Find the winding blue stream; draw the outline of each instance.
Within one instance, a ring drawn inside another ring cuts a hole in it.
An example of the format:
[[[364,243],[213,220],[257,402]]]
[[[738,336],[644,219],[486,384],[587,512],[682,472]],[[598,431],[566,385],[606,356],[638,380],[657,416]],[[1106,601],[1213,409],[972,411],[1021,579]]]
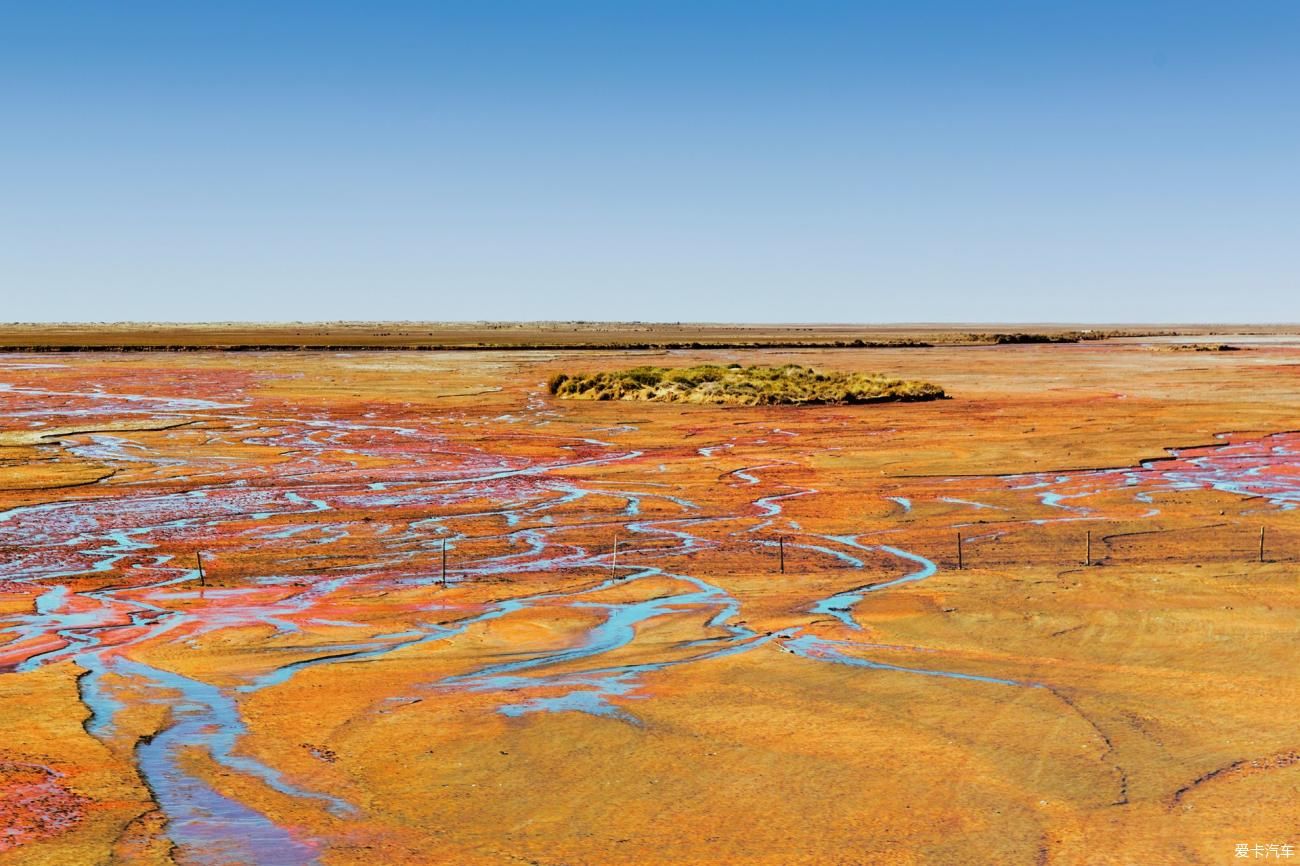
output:
[[[853,536],[827,536],[841,543],[867,551],[875,549],[919,565],[919,569],[898,578],[861,586],[834,595],[816,602],[811,608],[812,612],[832,616],[852,629],[862,629],[852,615],[852,607],[864,599],[866,594],[883,590],[906,583],[922,580],[935,574],[938,570],[936,564],[923,556],[898,548],[886,545],[880,545],[874,548],[863,546]],[[858,561],[858,567],[862,567],[862,563]]]

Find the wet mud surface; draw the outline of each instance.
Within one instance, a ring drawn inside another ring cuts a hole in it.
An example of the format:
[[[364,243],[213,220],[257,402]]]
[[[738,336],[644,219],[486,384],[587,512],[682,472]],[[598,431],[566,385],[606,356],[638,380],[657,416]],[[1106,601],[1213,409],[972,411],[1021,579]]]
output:
[[[941,382],[956,398],[936,405],[779,408],[576,405],[547,398],[543,381],[566,360],[554,354],[374,355],[0,356],[0,696],[0,861],[182,863],[666,863],[1227,862],[1237,841],[1280,841],[1297,821],[1296,626],[1300,433],[1291,432],[1298,354],[1284,347],[1207,360],[1099,346],[927,350],[916,353],[835,353],[850,370],[882,363]],[[638,353],[611,354],[604,363],[646,363]],[[809,363],[796,352],[751,355]]]

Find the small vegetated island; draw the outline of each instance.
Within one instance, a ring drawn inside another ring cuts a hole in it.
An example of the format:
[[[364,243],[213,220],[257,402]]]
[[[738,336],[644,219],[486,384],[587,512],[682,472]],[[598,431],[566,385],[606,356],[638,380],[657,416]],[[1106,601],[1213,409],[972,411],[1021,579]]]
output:
[[[703,365],[685,368],[643,366],[617,371],[572,374],[558,373],[549,380],[549,393],[562,399],[623,400],[731,405],[763,405],[856,404],[896,401],[922,401],[944,399],[945,393],[941,387],[927,382],[898,379],[874,373],[824,372],[797,364],[778,366]]]

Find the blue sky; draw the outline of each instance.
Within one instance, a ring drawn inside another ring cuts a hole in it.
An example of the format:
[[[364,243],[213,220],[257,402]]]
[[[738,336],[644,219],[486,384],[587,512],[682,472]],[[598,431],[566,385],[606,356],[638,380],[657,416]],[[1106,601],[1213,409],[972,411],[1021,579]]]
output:
[[[1140,2],[565,2],[13,2],[0,5],[0,321],[435,319],[628,319],[681,321],[1300,321],[1300,2]]]

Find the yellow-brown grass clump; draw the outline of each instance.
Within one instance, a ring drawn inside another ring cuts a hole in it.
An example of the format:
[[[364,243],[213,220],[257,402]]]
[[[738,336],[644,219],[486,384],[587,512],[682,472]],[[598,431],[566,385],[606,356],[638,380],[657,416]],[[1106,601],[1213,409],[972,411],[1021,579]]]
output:
[[[903,380],[872,373],[824,372],[789,363],[780,367],[703,365],[686,368],[674,368],[643,366],[617,371],[572,374],[558,373],[549,380],[548,389],[551,394],[564,399],[625,400],[735,405],[820,404],[854,404],[894,401],[922,401],[945,398],[942,387],[927,382]]]

